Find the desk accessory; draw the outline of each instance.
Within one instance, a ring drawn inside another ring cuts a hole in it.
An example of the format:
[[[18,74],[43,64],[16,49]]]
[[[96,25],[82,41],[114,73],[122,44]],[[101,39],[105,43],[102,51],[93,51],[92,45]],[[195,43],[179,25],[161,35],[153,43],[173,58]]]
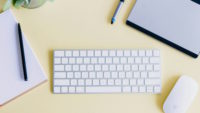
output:
[[[11,5],[12,4],[17,8],[19,8],[21,6],[27,8],[32,8],[30,9],[39,7],[44,4],[47,0],[7,0],[3,8],[4,11],[8,9],[9,9],[9,8]],[[54,0],[49,0],[52,1]]]
[[[23,76],[23,71],[22,67],[20,50],[18,34],[18,29],[17,31],[18,26],[17,22],[13,16],[11,11],[9,10],[8,10],[0,14],[0,35],[1,33],[0,42],[0,52],[2,53],[0,56],[0,73],[1,71],[0,78],[0,105],[2,105],[21,95],[37,86],[47,80],[47,79],[44,72],[28,42],[26,38],[23,33],[22,33],[24,45],[24,51],[26,58],[27,71],[28,76],[29,74],[29,79],[28,81],[24,81]]]
[[[197,94],[198,90],[198,86],[199,87],[197,82],[192,78],[188,76],[182,75],[184,76],[181,76],[170,93],[165,102],[163,106],[163,109],[165,113],[185,113],[188,108],[194,99]]]
[[[200,5],[197,3],[191,0],[166,0],[162,1],[158,0],[137,0],[126,22],[129,25],[159,40],[195,58],[197,58],[200,52],[200,35],[199,31],[200,27]]]
[[[117,14],[118,14],[125,0],[120,0],[119,4],[118,5],[112,18],[111,23],[112,25],[116,20]]]
[[[24,80],[27,81],[28,79],[27,74],[26,61],[24,50],[24,47],[22,33],[21,28],[19,22],[18,25],[18,30],[19,40],[20,48],[21,52],[20,50],[22,60],[23,72],[24,76]]]
[[[144,50],[142,49],[137,50],[54,50],[54,71],[53,90],[55,94],[71,94],[86,93],[84,94],[93,93],[149,93],[156,94],[161,92],[160,54],[159,50],[153,49]]]

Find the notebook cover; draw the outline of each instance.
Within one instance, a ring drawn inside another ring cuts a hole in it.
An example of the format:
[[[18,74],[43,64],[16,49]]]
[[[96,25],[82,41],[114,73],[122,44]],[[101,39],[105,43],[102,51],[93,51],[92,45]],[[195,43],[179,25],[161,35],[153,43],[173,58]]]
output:
[[[26,63],[27,69],[28,81],[24,81],[23,75],[23,71],[21,59],[21,55],[20,50],[18,33],[17,28],[17,22],[12,14],[11,10],[8,10],[0,15],[0,35],[1,33],[0,40],[0,53],[1,51],[0,60],[0,105],[2,105],[24,93],[42,83],[47,80],[47,78],[39,62],[29,44],[23,33],[24,50],[25,52]]]

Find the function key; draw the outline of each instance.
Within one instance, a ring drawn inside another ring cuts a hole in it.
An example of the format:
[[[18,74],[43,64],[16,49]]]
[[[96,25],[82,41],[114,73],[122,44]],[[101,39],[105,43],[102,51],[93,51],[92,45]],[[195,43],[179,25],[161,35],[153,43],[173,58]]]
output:
[[[80,56],[84,57],[85,55],[86,57],[86,51],[85,50],[81,50],[80,52]]]
[[[65,56],[69,57],[72,56],[72,51],[66,51],[65,54]]]
[[[92,50],[88,50],[87,52],[87,56],[94,56],[94,51]]]

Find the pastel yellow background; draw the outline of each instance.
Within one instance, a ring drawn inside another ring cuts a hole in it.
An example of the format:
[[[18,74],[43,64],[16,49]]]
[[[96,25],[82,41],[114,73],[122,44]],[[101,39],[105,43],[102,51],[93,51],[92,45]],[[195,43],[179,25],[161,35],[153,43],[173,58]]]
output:
[[[185,74],[195,78],[200,85],[200,58],[194,59],[150,37],[126,25],[125,22],[136,0],[126,0],[124,5],[121,10],[117,21],[113,26],[109,23],[119,0],[54,0],[54,2],[48,2],[41,7],[33,10],[21,8],[19,9],[11,8],[18,21],[21,23],[22,29],[36,54],[48,77],[48,81],[40,86],[9,103],[4,106],[0,107],[0,113],[163,113],[162,106],[165,99],[180,75]],[[111,49],[113,48],[133,49],[136,48],[157,48],[161,50],[162,60],[162,92],[160,95],[138,94],[93,94],[85,95],[80,94],[76,95],[71,94],[69,95],[56,95],[52,93],[52,73],[53,49]],[[188,113],[196,113],[200,111],[200,95],[199,92],[193,103],[188,110]],[[5,0],[0,0],[1,7]]]

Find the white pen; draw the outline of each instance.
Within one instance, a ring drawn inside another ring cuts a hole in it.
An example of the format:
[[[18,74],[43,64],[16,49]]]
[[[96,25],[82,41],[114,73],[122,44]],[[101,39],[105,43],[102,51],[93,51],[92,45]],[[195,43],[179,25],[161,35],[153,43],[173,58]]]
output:
[[[111,24],[113,24],[116,20],[117,15],[119,12],[124,2],[124,0],[120,0],[119,4],[118,5],[117,9],[116,9],[111,21]]]

